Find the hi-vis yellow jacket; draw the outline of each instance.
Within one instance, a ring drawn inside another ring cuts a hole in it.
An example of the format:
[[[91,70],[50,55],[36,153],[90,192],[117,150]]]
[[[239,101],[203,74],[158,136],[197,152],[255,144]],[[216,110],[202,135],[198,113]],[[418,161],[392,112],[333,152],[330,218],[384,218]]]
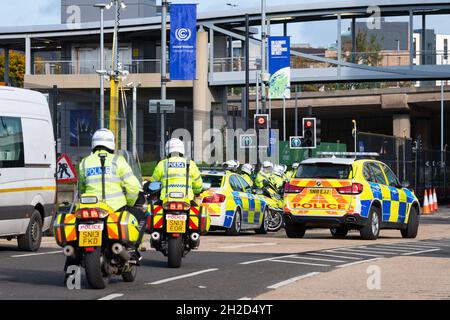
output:
[[[80,175],[80,189],[81,193],[88,193],[97,195],[98,199],[102,200],[102,176],[101,163],[99,155],[101,153],[106,154],[105,165],[105,201],[113,210],[117,211],[125,206],[132,207],[134,206],[138,198],[141,187],[139,181],[134,174],[130,166],[123,156],[112,154],[105,151],[97,151],[82,160],[79,167]]]
[[[270,181],[270,177],[269,175],[264,173],[261,171],[259,171],[256,177],[255,182],[255,186],[259,188],[263,188],[264,186],[264,182],[265,180]]]
[[[199,169],[194,161],[189,161],[189,168],[187,165],[188,163],[186,159],[181,157],[169,157],[159,162],[154,171],[150,181],[158,181],[162,182],[161,200],[163,200],[171,194],[169,193],[183,193],[183,198],[186,198],[190,200],[194,200],[195,194],[201,193],[203,181],[201,177]],[[189,169],[189,180],[187,178],[187,173]],[[186,188],[186,181],[188,185]]]

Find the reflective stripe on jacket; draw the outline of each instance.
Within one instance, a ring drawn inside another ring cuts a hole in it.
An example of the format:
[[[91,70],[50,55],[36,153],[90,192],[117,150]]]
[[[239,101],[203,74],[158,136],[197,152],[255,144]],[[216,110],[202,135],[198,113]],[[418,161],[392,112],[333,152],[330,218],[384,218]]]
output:
[[[245,181],[249,184],[250,188],[251,186],[252,188],[254,183],[252,179],[248,174],[245,173],[241,174],[241,175]]]
[[[99,154],[106,154],[105,163],[105,201],[113,210],[117,211],[121,208],[126,206],[133,207],[141,190],[141,186],[139,181],[134,174],[130,166],[123,156],[112,154],[105,151],[97,151],[82,160],[79,167],[80,177],[80,189],[82,193],[87,193],[96,194],[100,201],[102,198],[102,176],[101,163]]]
[[[195,162],[191,161],[189,163],[189,175],[188,186],[186,189],[187,161],[185,158],[179,157],[171,157],[160,161],[156,167],[150,180],[153,181],[158,181],[162,182],[161,200],[163,200],[167,197],[166,193],[183,193],[184,197],[190,200],[194,199],[194,194],[201,193],[203,181],[200,172]],[[186,190],[187,189],[187,196],[186,194]]]

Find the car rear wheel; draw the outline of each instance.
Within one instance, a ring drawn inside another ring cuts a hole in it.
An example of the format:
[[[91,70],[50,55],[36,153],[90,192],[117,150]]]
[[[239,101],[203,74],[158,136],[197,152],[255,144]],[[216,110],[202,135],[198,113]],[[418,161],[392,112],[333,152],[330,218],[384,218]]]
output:
[[[364,240],[376,240],[378,237],[380,232],[381,214],[380,210],[376,207],[371,207],[369,214],[369,219],[368,217],[367,223],[360,231],[361,238]]]
[[[258,229],[254,231],[258,234],[267,234],[269,225],[269,214],[267,209],[266,209],[263,214],[263,217],[261,225],[259,229]]]
[[[241,216],[241,212],[239,208],[238,208],[235,213],[234,215],[232,224],[230,228],[226,230],[226,235],[231,236],[236,236],[240,234],[241,228],[242,219]]]
[[[304,225],[293,222],[290,222],[286,221],[285,227],[286,235],[290,238],[303,238],[305,234],[306,230],[306,228]]]
[[[25,251],[34,252],[39,250],[42,238],[42,221],[41,216],[38,210],[34,210],[30,219],[28,227],[25,234],[20,236],[17,238],[18,244],[19,249]]]
[[[406,228],[401,230],[402,237],[405,238],[416,238],[418,232],[419,222],[419,215],[418,211],[416,207],[412,207],[410,210],[409,219]]]
[[[330,231],[333,238],[345,238],[347,235],[349,231],[347,228],[343,227],[338,227],[340,228],[330,228]]]

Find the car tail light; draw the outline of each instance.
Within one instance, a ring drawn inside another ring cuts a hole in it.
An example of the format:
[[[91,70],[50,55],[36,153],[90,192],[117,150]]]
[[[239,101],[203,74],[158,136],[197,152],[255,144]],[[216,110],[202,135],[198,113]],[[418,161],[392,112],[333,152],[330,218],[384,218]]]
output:
[[[363,191],[363,185],[359,183],[353,183],[352,185],[344,187],[336,188],[337,192],[341,194],[349,194],[354,195],[361,194]]]
[[[210,196],[204,197],[202,203],[223,203],[225,200],[225,196],[221,194],[214,194]]]
[[[300,187],[295,185],[293,185],[287,182],[285,185],[285,193],[301,193],[304,189],[304,187]]]

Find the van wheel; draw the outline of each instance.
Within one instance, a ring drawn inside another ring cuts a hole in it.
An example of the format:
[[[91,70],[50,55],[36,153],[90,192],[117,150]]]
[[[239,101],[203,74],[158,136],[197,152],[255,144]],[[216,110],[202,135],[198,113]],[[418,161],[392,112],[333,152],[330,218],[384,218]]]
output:
[[[18,242],[18,246],[20,250],[33,252],[39,250],[41,242],[42,236],[42,221],[41,216],[38,210],[34,210],[29,223],[26,233],[22,235],[17,238]]]
[[[367,223],[360,231],[361,238],[364,240],[375,240],[378,238],[380,231],[381,220],[381,216],[380,209],[379,209],[375,207],[371,207],[369,214],[369,219],[368,217]]]
[[[286,236],[287,234],[288,238],[303,238],[305,234],[306,230],[306,228],[304,225],[292,222],[290,222],[286,221],[285,226]]]
[[[349,231],[348,229],[344,227],[339,227],[341,228],[331,228],[330,231],[333,238],[345,238],[347,235]]]
[[[241,212],[239,208],[235,212],[231,227],[230,228],[226,230],[226,235],[231,236],[236,236],[240,234],[242,221],[241,216]]]
[[[416,238],[418,232],[419,222],[419,216],[418,211],[416,207],[412,207],[410,210],[409,219],[406,228],[401,230],[402,237],[405,238]]]

